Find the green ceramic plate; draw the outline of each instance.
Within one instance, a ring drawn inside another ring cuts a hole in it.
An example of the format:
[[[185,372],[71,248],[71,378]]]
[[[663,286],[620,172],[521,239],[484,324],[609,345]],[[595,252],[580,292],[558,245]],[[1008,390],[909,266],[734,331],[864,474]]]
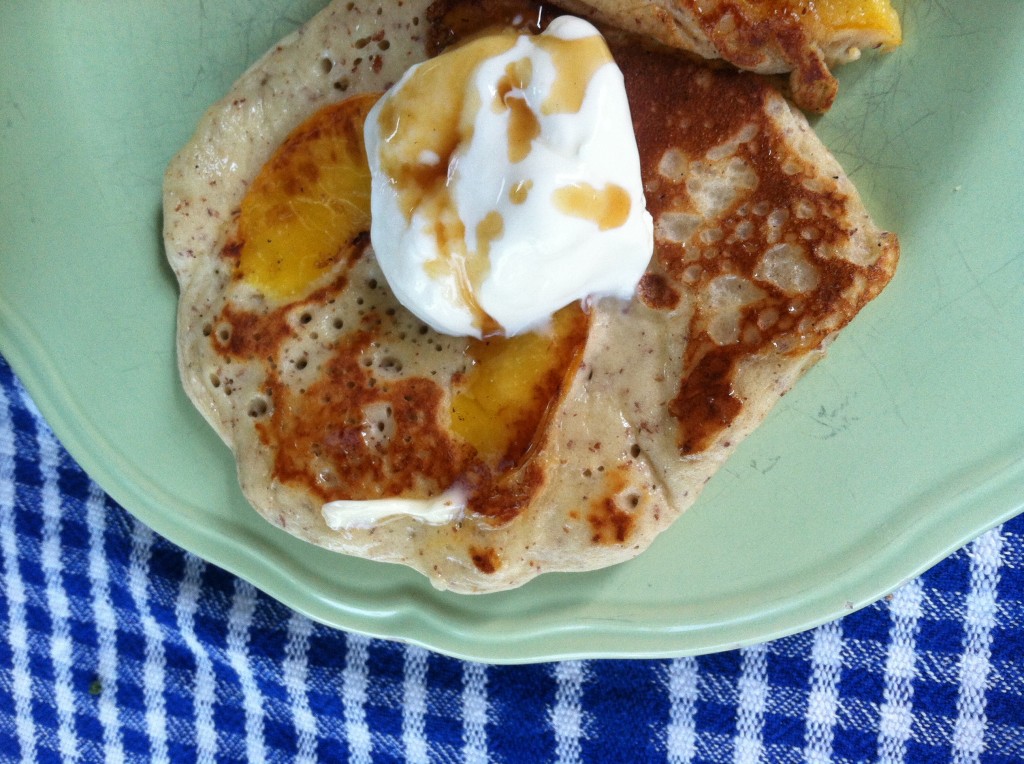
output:
[[[176,377],[172,335],[177,289],[161,253],[161,172],[203,112],[257,56],[323,5],[315,0],[79,2],[9,0],[0,6],[0,347],[69,451],[111,495],[156,531],[322,622],[483,660],[510,662],[586,656],[666,656],[720,650],[804,629],[870,603],[981,532],[1024,509],[1024,126],[1024,3],[1011,0],[970,3],[907,0],[904,16],[907,45],[889,57],[864,61],[844,70],[839,105],[816,126],[854,178],[878,220],[901,234],[904,258],[896,278],[709,485],[701,501],[638,560],[593,574],[547,575],[516,591],[479,598],[439,593],[409,570],[337,556],[306,546],[263,522],[247,507],[235,483],[233,460],[183,395]]]

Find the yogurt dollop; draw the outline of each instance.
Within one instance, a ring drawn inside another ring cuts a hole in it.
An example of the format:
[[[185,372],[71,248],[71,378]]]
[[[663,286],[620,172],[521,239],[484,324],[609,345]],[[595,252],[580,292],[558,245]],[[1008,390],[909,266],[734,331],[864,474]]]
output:
[[[639,158],[622,76],[598,30],[580,18],[560,16],[540,35],[505,33],[476,38],[408,70],[367,115],[364,131],[371,176],[371,241],[384,274],[399,301],[435,331],[458,336],[513,335],[543,326],[558,309],[577,300],[607,296],[630,299],[653,253],[653,224],[643,194]]]

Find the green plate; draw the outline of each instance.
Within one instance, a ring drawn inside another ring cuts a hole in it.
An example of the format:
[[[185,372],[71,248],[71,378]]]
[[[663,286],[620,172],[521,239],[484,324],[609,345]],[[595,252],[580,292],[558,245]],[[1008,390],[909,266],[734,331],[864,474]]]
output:
[[[544,576],[516,591],[476,598],[440,593],[411,570],[339,556],[307,546],[258,519],[237,490],[232,457],[185,398],[176,378],[173,338],[177,287],[161,253],[161,172],[205,110],[255,58],[323,5],[315,0],[79,2],[9,0],[0,5],[0,347],[69,451],[111,495],[151,528],[321,622],[477,659],[510,663],[569,657],[683,655],[719,650],[795,632],[868,604],[1024,506],[1024,124],[1024,3],[1012,0],[971,3],[909,2],[904,12],[906,46],[888,57],[860,62],[843,70],[839,103],[816,127],[852,175],[879,222],[901,234],[904,254],[898,275],[712,481],[698,504],[636,561],[595,573]]]

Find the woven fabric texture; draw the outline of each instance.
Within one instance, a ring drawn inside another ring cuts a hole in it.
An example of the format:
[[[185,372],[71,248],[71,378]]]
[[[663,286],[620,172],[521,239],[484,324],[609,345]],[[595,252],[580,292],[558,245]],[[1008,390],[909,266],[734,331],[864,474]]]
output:
[[[489,666],[447,658],[418,648],[346,633],[313,623],[246,583],[153,534],[101,491],[62,448],[5,362],[0,359],[0,738],[0,762],[204,762],[634,762],[1018,762],[1024,753],[1024,516],[990,531],[877,604],[805,633],[732,652],[671,660],[572,661],[524,666]]]

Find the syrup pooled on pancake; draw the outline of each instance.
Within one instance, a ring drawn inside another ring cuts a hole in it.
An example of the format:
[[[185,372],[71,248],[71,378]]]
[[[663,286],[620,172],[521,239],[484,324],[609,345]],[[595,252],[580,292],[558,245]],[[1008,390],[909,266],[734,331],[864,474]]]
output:
[[[166,251],[181,285],[178,338],[181,375],[188,394],[235,453],[243,493],[265,518],[301,538],[337,551],[411,566],[442,588],[475,593],[514,588],[543,572],[591,570],[635,557],[692,504],[711,475],[866,302],[881,291],[896,266],[897,239],[874,226],[851,184],[799,114],[757,76],[703,66],[668,54],[650,52],[629,37],[609,37],[630,101],[648,207],[654,218],[655,255],[632,300],[608,298],[562,310],[547,329],[508,339],[473,340],[437,334],[413,317],[391,294],[368,242],[352,128],[367,104],[360,95],[382,93],[412,63],[483,26],[444,27],[439,18],[477,18],[471,4],[411,2],[375,14],[334,3],[254,66],[204,119],[195,138],[169,166],[165,188]],[[369,524],[325,519],[324,506],[336,501],[442,497],[455,486],[467,498],[464,510],[440,521],[399,513]],[[508,3],[482,4],[488,24],[535,23],[537,6],[518,2],[507,17]],[[314,237],[292,213],[308,204],[319,210]],[[277,256],[298,258],[303,277],[292,284]],[[271,239],[267,255],[243,256],[260,236]],[[295,245],[277,249],[273,239],[283,236]]]

